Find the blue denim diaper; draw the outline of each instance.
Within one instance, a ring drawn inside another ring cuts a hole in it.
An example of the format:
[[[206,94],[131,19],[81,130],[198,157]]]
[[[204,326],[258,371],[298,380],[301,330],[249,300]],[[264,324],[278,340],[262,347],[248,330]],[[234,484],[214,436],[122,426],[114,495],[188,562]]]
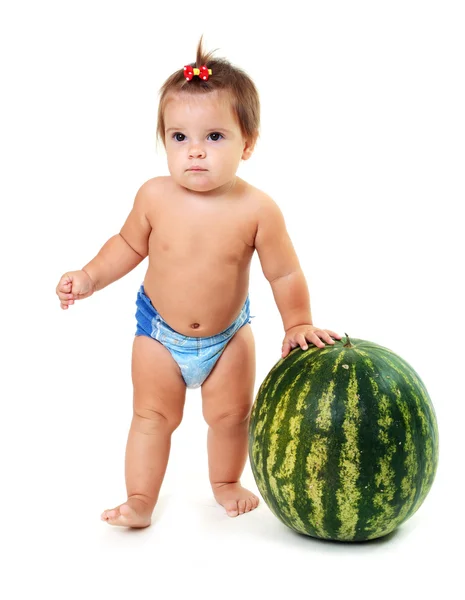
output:
[[[186,336],[172,329],[161,317],[146,294],[142,283],[138,292],[136,303],[137,308],[136,313],[137,328],[135,335],[145,335],[157,340],[167,348],[179,366],[184,380],[188,388],[199,388],[208,376],[228,343],[236,332],[244,325],[251,322],[250,309],[249,294],[237,319],[225,330],[213,336],[201,337]]]

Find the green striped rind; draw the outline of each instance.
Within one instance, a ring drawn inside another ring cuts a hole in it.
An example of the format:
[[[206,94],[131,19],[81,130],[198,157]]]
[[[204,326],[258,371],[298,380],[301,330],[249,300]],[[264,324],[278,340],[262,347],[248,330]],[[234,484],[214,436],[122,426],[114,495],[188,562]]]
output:
[[[306,352],[297,347],[284,359],[278,361],[260,386],[251,414],[249,433],[249,452],[252,471],[261,494],[273,513],[287,525],[298,532],[321,538],[351,541],[366,540],[386,535],[411,516],[419,508],[432,485],[436,471],[438,456],[438,436],[436,418],[429,396],[417,373],[402,359],[386,348],[359,339],[350,339],[352,347],[344,347],[345,339],[320,349],[310,345]]]
[[[355,365],[351,365],[345,405],[345,411],[342,424],[343,438],[338,464],[340,477],[340,485],[336,491],[337,505],[337,517],[341,523],[338,533],[338,539],[345,540],[351,540],[355,537],[357,524],[359,520],[359,508],[361,492],[358,485],[360,473],[361,450],[359,444],[360,416],[358,386]]]

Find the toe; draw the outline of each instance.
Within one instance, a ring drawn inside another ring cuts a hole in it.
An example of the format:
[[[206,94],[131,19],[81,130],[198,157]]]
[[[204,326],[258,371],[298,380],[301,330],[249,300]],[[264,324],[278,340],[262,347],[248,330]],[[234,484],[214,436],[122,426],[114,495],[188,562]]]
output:
[[[107,511],[108,520],[114,520],[118,518],[120,516],[119,509],[113,509],[109,511]]]
[[[230,517],[234,517],[238,516],[239,513],[238,508],[238,504],[237,502],[233,502],[226,507],[227,513]]]
[[[238,506],[239,510],[239,514],[243,514],[245,512],[246,502],[245,500],[241,500],[240,502],[239,500]]]

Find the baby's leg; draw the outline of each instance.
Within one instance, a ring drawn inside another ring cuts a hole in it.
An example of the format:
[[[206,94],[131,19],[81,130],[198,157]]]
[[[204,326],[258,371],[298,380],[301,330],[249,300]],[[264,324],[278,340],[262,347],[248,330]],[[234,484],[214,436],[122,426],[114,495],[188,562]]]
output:
[[[248,455],[248,428],[253,399],[256,366],[254,337],[249,323],[239,329],[228,343],[212,371],[203,384],[201,389],[204,418],[209,426],[207,443],[208,449],[209,475],[214,495],[217,501],[224,506],[229,516],[234,517],[254,509],[258,506],[259,500],[257,496],[241,485],[239,479],[243,471]]]
[[[151,515],[155,506],[166,470],[171,444],[171,433],[181,424],[186,393],[186,386],[178,366],[168,350],[159,342],[147,336],[141,335],[134,338],[132,361],[132,379],[134,388],[133,415],[126,448],[125,465],[126,484],[128,500],[114,509],[103,511],[101,518],[111,524],[132,527],[148,527],[151,523]]]

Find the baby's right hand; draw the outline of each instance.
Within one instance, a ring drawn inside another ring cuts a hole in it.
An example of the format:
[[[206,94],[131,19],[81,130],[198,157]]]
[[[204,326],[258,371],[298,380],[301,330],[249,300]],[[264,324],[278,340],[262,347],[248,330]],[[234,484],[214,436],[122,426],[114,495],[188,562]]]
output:
[[[93,294],[95,290],[95,286],[89,275],[83,270],[66,272],[61,278],[56,288],[56,292],[60,300],[60,305],[62,309],[68,309],[69,304],[74,304],[74,300],[87,298]]]

